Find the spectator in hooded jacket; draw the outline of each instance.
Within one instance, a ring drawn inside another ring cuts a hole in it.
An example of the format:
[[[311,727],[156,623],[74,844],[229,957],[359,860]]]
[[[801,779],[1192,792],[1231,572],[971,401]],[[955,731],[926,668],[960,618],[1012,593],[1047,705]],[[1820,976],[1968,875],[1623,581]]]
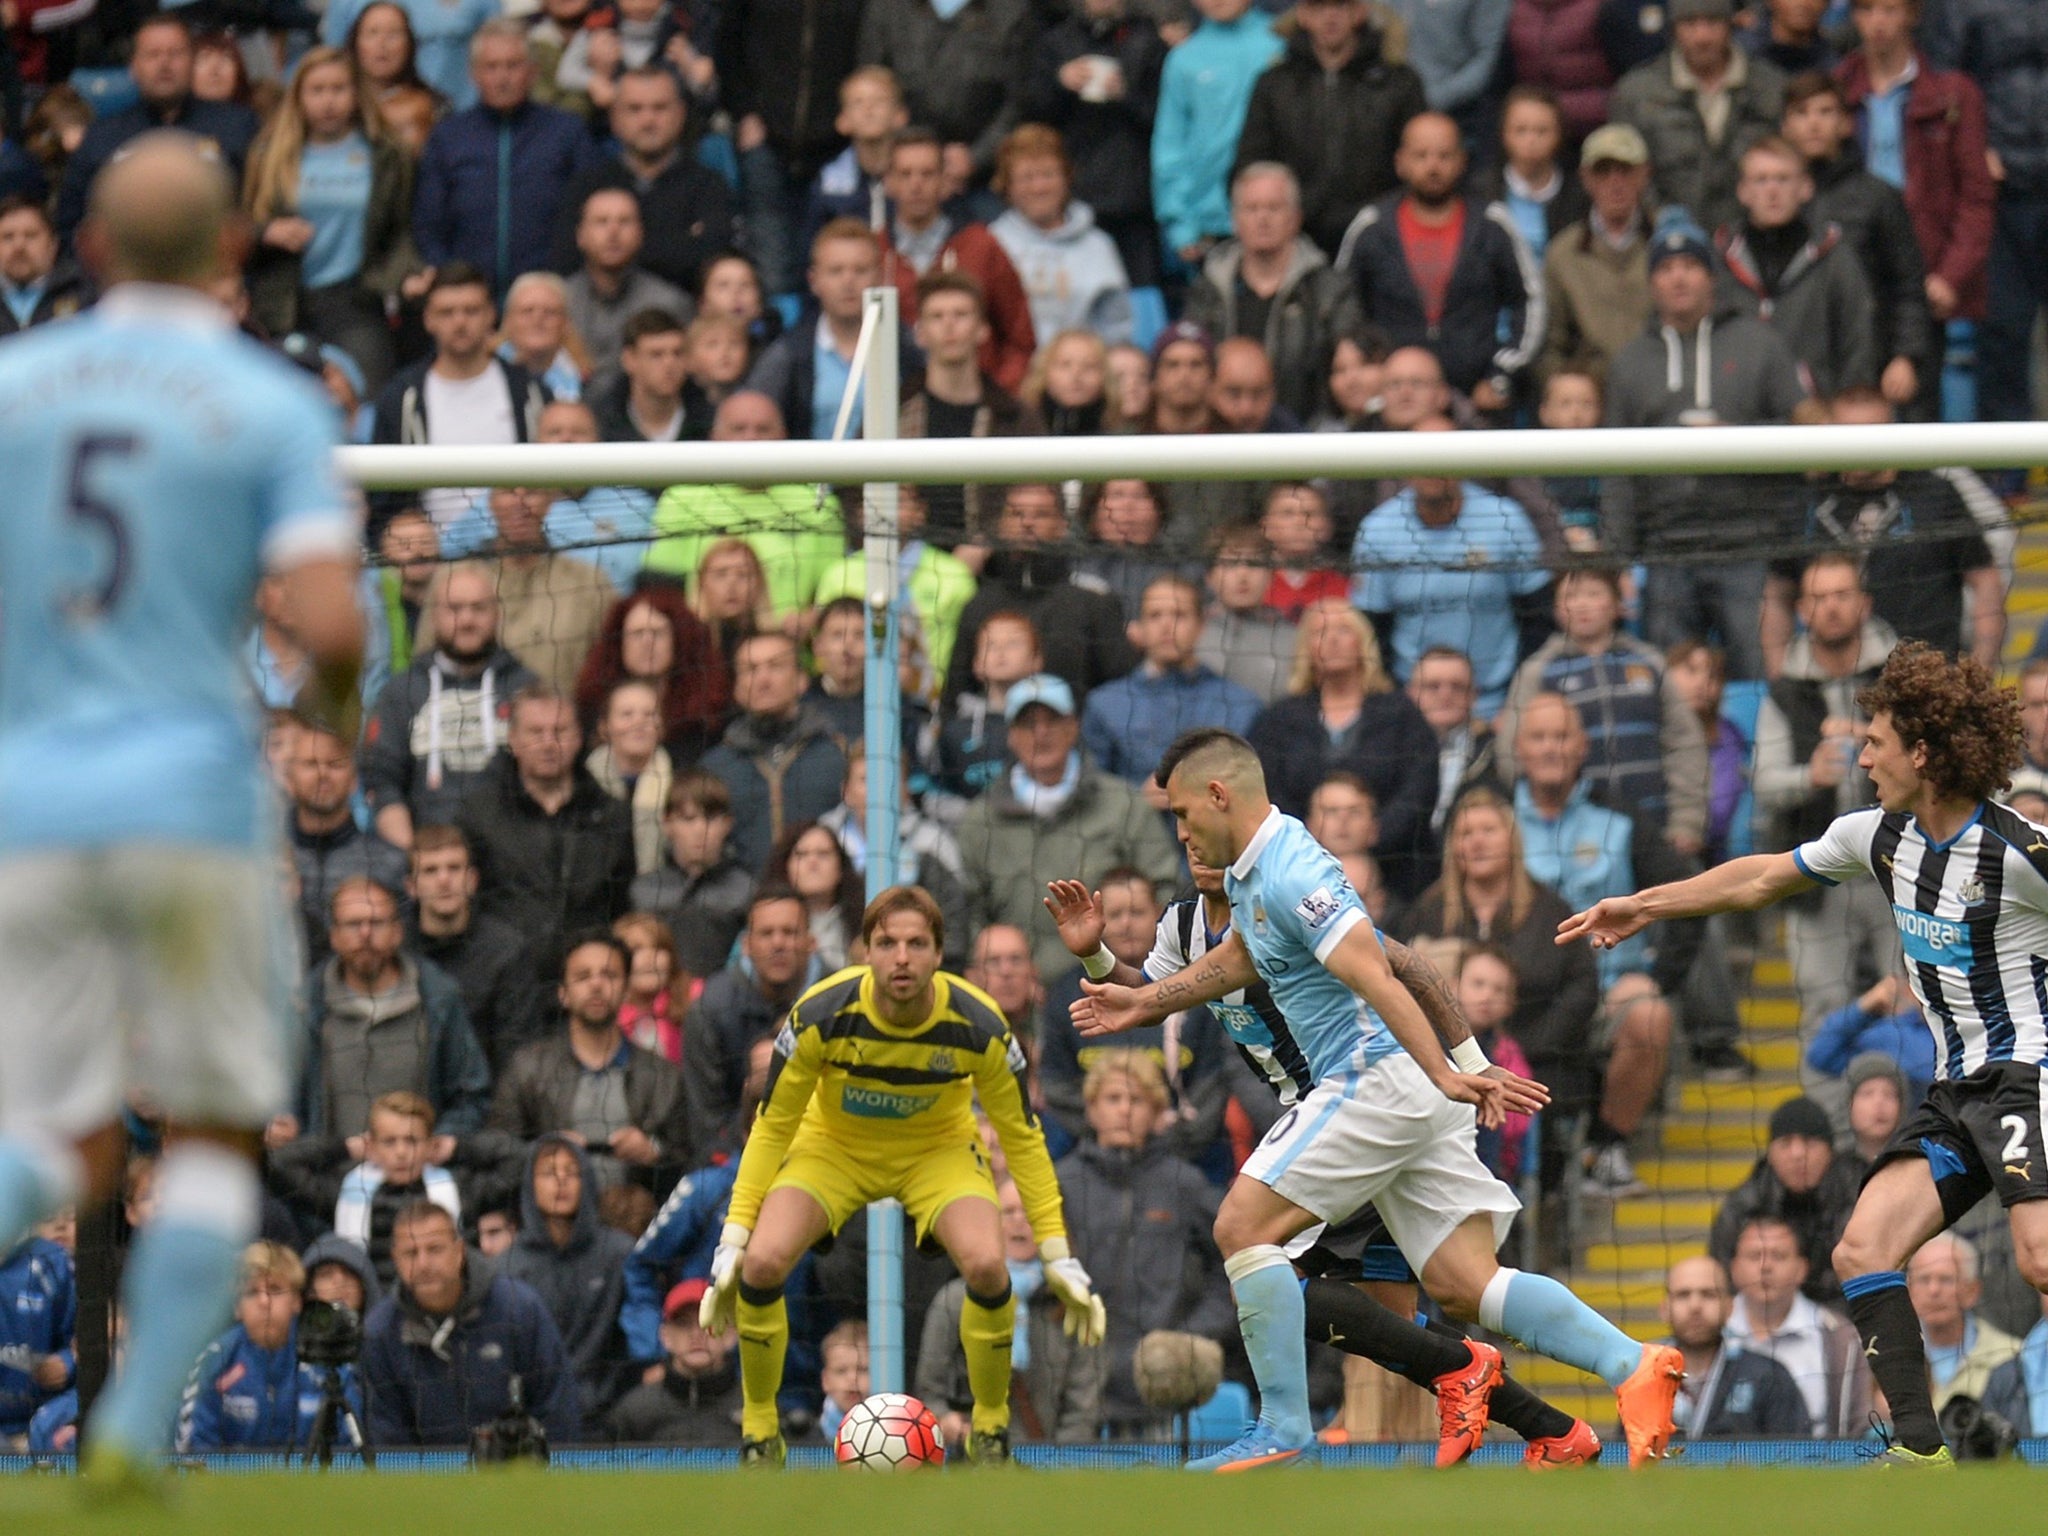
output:
[[[1716,244],[1723,261],[1720,294],[1724,306],[1765,322],[1778,332],[1801,364],[1812,391],[1826,397],[1851,387],[1869,387],[1877,381],[1878,363],[1871,288],[1856,253],[1833,222],[1817,224],[1803,211],[1812,200],[1813,186],[1804,155],[1776,135],[1757,140],[1741,155],[1737,195],[1744,217],[1719,231]]]
[[[1081,0],[1039,34],[1025,97],[1026,119],[1049,126],[1060,134],[1071,161],[1072,193],[1092,210],[1097,225],[1114,240],[1130,283],[1135,286],[1156,285],[1161,273],[1160,231],[1153,217],[1149,167],[1152,132],[1167,48],[1154,21],[1126,0]],[[1036,324],[1041,341],[1054,333]]]
[[[1894,187],[1867,170],[1842,86],[1832,77],[1811,71],[1788,82],[1783,120],[1784,138],[1805,157],[1814,192],[1805,216],[1815,230],[1832,223],[1841,230],[1844,244],[1853,251],[1871,289],[1879,386],[1887,400],[1904,412],[1921,402],[1930,416],[1939,405],[1938,379],[1944,353],[1926,296],[1926,271],[1906,203]]]
[[[1140,1051],[1103,1052],[1087,1072],[1082,1091],[1091,1138],[1056,1165],[1074,1252],[1096,1278],[1109,1310],[1110,1331],[1101,1348],[1110,1366],[1101,1409],[1113,1433],[1155,1421],[1160,1412],[1141,1401],[1132,1374],[1132,1356],[1139,1339],[1161,1328],[1228,1341],[1233,1335],[1230,1306],[1220,1258],[1209,1236],[1220,1196],[1196,1168],[1158,1144],[1154,1134],[1169,1102],[1159,1064]],[[1146,1213],[1142,1222],[1129,1219],[1132,1210]]]
[[[538,975],[551,973],[561,960],[564,937],[580,929],[608,923],[626,911],[636,870],[630,811],[601,788],[580,761],[581,731],[568,698],[536,683],[513,697],[507,723],[506,749],[486,769],[463,803],[458,823],[469,838],[479,876],[479,908],[510,923],[530,946]]]
[[[1034,337],[1050,338],[1067,329],[1091,330],[1111,345],[1128,341],[1132,332],[1130,282],[1114,240],[1096,225],[1093,209],[1073,196],[1073,169],[1059,134],[1041,124],[1026,124],[1013,131],[1002,144],[991,189],[1006,200],[1010,208],[992,223],[989,231],[1011,260],[1029,301]]]
[[[1154,206],[1166,248],[1191,267],[1199,264],[1209,248],[1229,234],[1228,178],[1256,81],[1286,46],[1274,31],[1270,15],[1247,0],[1195,0],[1201,20],[1192,35],[1168,54],[1163,73],[1150,157]]]
[[[1426,108],[1425,84],[1412,67],[1386,59],[1383,34],[1367,0],[1306,0],[1294,9],[1295,30],[1282,55],[1262,74],[1253,89],[1234,161],[1235,175],[1260,161],[1285,164],[1298,179],[1305,231],[1324,254],[1335,253],[1357,212],[1396,188],[1395,154],[1404,124]]]
[[[1536,359],[1544,328],[1540,275],[1507,209],[1460,193],[1467,163],[1456,122],[1434,110],[1412,117],[1402,132],[1394,166],[1404,189],[1363,209],[1347,231],[1335,265],[1350,285],[1363,318],[1383,328],[1395,346],[1422,345],[1437,355],[1449,386],[1468,395],[1482,412],[1501,412],[1510,405],[1521,376]]]
[[[1732,0],[1675,0],[1666,7],[1671,43],[1666,52],[1628,71],[1610,95],[1611,120],[1637,128],[1648,144],[1657,204],[1683,206],[1702,227],[1714,229],[1738,216],[1735,194],[1739,156],[1753,141],[1778,131],[1785,76],[1774,64],[1734,47]]]
[[[586,1426],[592,1426],[625,1389],[625,1352],[618,1322],[623,1293],[623,1265],[634,1244],[626,1234],[601,1222],[598,1209],[600,1185],[578,1136],[552,1130],[535,1139],[522,1181],[519,1235],[500,1263],[501,1273],[531,1286],[552,1315],[580,1389]]]
[[[1861,46],[1836,68],[1868,172],[1902,192],[1923,260],[1926,303],[1937,326],[1985,317],[1987,273],[2000,188],[1989,163],[1985,97],[1977,81],[1953,68],[1940,68],[1915,45],[1915,30],[1921,20],[1920,0],[1859,0],[1850,8]],[[2009,370],[2009,354],[1991,359],[1992,369]],[[1996,68],[2001,56],[1993,54],[1987,62]],[[1923,379],[1923,399],[1933,382]]]
[[[547,266],[555,227],[569,186],[595,157],[592,139],[580,118],[531,100],[534,73],[523,22],[496,17],[477,28],[469,42],[470,73],[476,87],[476,103],[445,117],[428,136],[417,175],[413,229],[420,256],[432,269],[460,259],[487,274],[491,295],[501,297],[520,273]],[[505,172],[506,163],[517,167],[516,176]]]
[[[370,1438],[380,1447],[463,1447],[475,1430],[493,1423],[510,1409],[516,1379],[525,1412],[542,1422],[552,1444],[569,1445],[578,1437],[581,1414],[576,1376],[546,1305],[527,1284],[500,1273],[494,1263],[466,1251],[452,1216],[430,1202],[417,1202],[400,1213],[393,1237],[399,1284],[366,1318],[360,1368],[368,1390]]]
[[[948,187],[943,158],[946,148],[935,131],[910,127],[893,138],[884,180],[891,216],[878,233],[884,272],[893,274],[903,315],[916,314],[920,281],[936,272],[961,272],[975,280],[983,295],[988,330],[980,346],[979,366],[1009,392],[1019,388],[1036,345],[1029,298],[1007,253],[987,227],[946,212]]]
[[[1262,343],[1274,371],[1278,401],[1304,422],[1314,415],[1322,393],[1322,372],[1330,350],[1334,308],[1342,284],[1315,243],[1305,233],[1302,188],[1294,170],[1276,160],[1247,160],[1236,170],[1231,187],[1231,237],[1217,244],[1207,255],[1188,293],[1183,316],[1216,340],[1245,336]]]

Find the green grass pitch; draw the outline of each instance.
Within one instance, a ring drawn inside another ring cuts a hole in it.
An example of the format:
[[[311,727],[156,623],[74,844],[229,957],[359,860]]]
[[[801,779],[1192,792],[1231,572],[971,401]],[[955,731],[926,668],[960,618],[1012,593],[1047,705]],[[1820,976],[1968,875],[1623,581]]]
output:
[[[68,1477],[20,1477],[0,1482],[0,1531],[47,1536],[69,1531],[284,1536],[450,1536],[462,1532],[675,1536],[679,1531],[732,1536],[1039,1536],[1080,1531],[1092,1536],[1368,1536],[1472,1530],[1491,1536],[1692,1536],[1937,1536],[1975,1531],[2040,1528],[2044,1485],[2038,1472],[2011,1465],[1935,1473],[1859,1468],[1659,1468],[1637,1476],[1607,1469],[1536,1476],[1517,1469],[1417,1470],[1302,1469],[1214,1479],[1167,1471],[998,1472],[873,1475],[838,1470],[781,1474],[498,1471],[473,1475],[195,1475],[180,1479],[168,1507],[87,1511]]]

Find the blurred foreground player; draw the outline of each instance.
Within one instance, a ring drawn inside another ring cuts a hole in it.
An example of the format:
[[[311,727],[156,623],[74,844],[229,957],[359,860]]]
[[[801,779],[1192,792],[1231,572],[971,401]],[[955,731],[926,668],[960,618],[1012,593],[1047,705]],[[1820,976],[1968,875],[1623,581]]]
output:
[[[363,635],[354,602],[360,527],[333,469],[332,406],[302,373],[243,338],[205,289],[239,262],[230,183],[193,138],[168,131],[140,137],[98,177],[78,248],[110,292],[92,313],[16,340],[0,361],[0,895],[0,1252],[61,1205],[119,1187],[123,1098],[145,1087],[173,1126],[156,1179],[157,1214],[131,1250],[124,1288],[126,1360],[86,1426],[84,1471],[104,1489],[149,1488],[193,1360],[229,1319],[242,1251],[258,1231],[260,1128],[289,1101],[288,1000],[298,966],[279,883],[281,817],[266,784],[240,655],[259,578],[279,577],[289,624],[315,666],[302,706],[348,738]]]
[[[968,1454],[976,1462],[1006,1462],[1015,1310],[995,1188],[970,1104],[975,1097],[995,1127],[1039,1245],[1047,1286],[1065,1304],[1065,1330],[1087,1346],[1099,1345],[1106,1329],[1103,1305],[1068,1245],[1056,1176],[1024,1087],[1025,1059],[995,1001],[960,978],[939,970],[944,921],[933,899],[918,886],[895,886],[870,901],[860,927],[869,963],[843,969],[807,990],[796,1002],[776,1040],[770,1085],[744,1150],[702,1308],[702,1325],[716,1336],[737,1319],[744,1389],[742,1464],[780,1464],[787,1458],[776,1405],[789,1335],[782,1285],[801,1256],[876,1199],[900,1199],[920,1245],[945,1249],[966,1282],[959,1332],[974,1400]]]
[[[1893,651],[1876,683],[1858,693],[1857,708],[1871,723],[1857,763],[1870,777],[1880,804],[1838,816],[1821,836],[1789,852],[1736,859],[1688,880],[1601,902],[1559,925],[1559,944],[1585,937],[1600,948],[1618,944],[1654,921],[1758,908],[1804,891],[1868,874],[1889,899],[1905,952],[1907,976],[1933,1038],[1936,1080],[1918,1109],[1906,1117],[1872,1166],[1832,1260],[1868,1363],[1891,1408],[1893,1441],[1884,1454],[1889,1465],[1947,1465],[1951,1459],[1933,1409],[1921,1326],[1909,1297],[1902,1267],[1923,1244],[1993,1192],[2008,1211],[2018,1270],[2033,1287],[2048,1292],[2048,1152],[2042,1140],[2048,1104],[2048,832],[1995,801],[2022,760],[2022,724],[2018,699],[1972,658],[1952,663],[1930,646],[1909,642]]]

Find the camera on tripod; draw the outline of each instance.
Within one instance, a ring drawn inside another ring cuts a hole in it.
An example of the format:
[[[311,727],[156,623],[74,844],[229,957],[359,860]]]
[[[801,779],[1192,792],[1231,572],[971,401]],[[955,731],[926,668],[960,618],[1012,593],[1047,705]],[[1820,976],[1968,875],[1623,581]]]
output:
[[[357,1362],[363,1341],[361,1316],[348,1305],[310,1298],[303,1305],[297,1325],[296,1347],[300,1364],[317,1368],[322,1374],[322,1397],[302,1459],[306,1465],[331,1466],[336,1450],[353,1443],[367,1466],[375,1463],[364,1428],[347,1399],[341,1372]]]
[[[509,1399],[506,1408],[492,1421],[471,1431],[470,1458],[473,1465],[505,1464],[520,1461],[530,1461],[545,1465],[550,1460],[546,1427],[527,1411],[524,1402],[522,1377],[513,1374],[509,1382]]]

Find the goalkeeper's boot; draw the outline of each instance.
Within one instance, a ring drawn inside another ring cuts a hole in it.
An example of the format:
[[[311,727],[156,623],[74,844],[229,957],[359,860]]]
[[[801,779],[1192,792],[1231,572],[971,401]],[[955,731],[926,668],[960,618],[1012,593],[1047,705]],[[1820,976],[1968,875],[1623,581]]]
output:
[[[153,1458],[139,1455],[102,1436],[89,1438],[79,1463],[80,1495],[89,1506],[100,1508],[140,1505],[163,1505],[169,1498],[169,1481],[163,1466]]]
[[[1593,1428],[1584,1419],[1576,1419],[1566,1435],[1533,1439],[1526,1444],[1524,1467],[1539,1471],[1557,1467],[1591,1465],[1599,1460],[1603,1447]]]
[[[1953,1468],[1956,1464],[1947,1446],[1943,1446],[1931,1453],[1920,1453],[1898,1444],[1887,1446],[1876,1460],[1880,1467],[1931,1468]]]
[[[1011,1464],[1012,1458],[1009,1431],[1005,1428],[996,1430],[972,1430],[965,1447],[967,1461],[974,1466],[1001,1466]]]
[[[780,1469],[787,1465],[788,1448],[785,1438],[778,1433],[762,1439],[743,1438],[740,1454],[741,1467],[748,1469]]]
[[[1440,1427],[1436,1464],[1440,1469],[1462,1463],[1481,1444],[1488,1421],[1488,1407],[1493,1392],[1503,1378],[1502,1361],[1499,1350],[1483,1342],[1467,1341],[1470,1363],[1437,1377],[1432,1384],[1437,1397]]]
[[[1188,1471],[1207,1473],[1236,1473],[1282,1467],[1300,1460],[1314,1445],[1312,1438],[1295,1442],[1281,1439],[1265,1422],[1260,1421],[1234,1442],[1219,1452],[1191,1460],[1185,1465]]]
[[[1638,1468],[1665,1455],[1671,1437],[1675,1432],[1674,1410],[1678,1392],[1684,1378],[1683,1354],[1673,1346],[1651,1345],[1645,1347],[1640,1364],[1616,1390],[1620,1422],[1626,1438],[1630,1468]]]

